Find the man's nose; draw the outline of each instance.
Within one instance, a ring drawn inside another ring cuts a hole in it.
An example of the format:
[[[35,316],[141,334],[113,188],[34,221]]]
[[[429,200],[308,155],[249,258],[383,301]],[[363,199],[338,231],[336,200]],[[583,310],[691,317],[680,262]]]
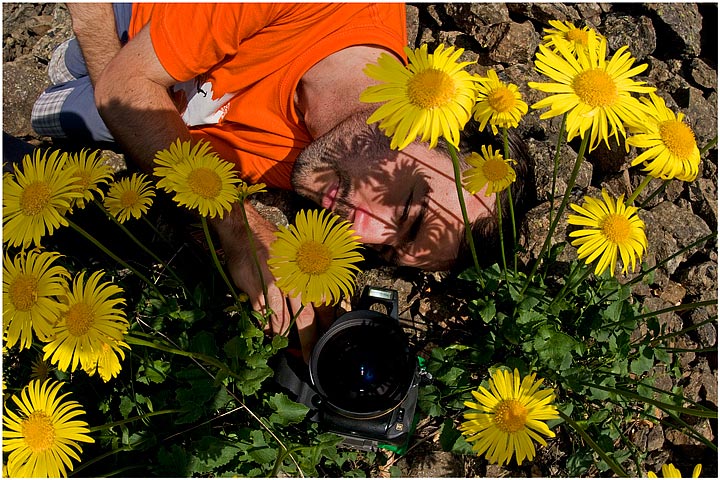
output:
[[[396,237],[397,229],[393,220],[393,209],[389,208],[381,208],[375,209],[371,212],[360,207],[355,210],[353,222],[353,229],[356,235],[361,236],[360,241],[365,244],[384,245],[392,245]]]

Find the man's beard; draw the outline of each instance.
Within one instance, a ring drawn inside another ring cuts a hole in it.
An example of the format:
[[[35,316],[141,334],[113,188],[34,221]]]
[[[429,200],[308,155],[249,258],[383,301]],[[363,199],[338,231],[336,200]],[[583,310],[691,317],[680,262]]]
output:
[[[334,201],[333,212],[346,221],[355,208],[349,201],[353,189],[351,176],[348,171],[339,165],[340,161],[335,155],[312,155],[317,149],[313,149],[313,143],[308,148],[301,153],[295,161],[291,175],[291,182],[295,192],[321,205],[325,192],[313,190],[313,183],[321,183],[319,188],[326,189],[327,183],[322,181],[324,177],[328,179],[336,179],[338,183],[338,189]]]

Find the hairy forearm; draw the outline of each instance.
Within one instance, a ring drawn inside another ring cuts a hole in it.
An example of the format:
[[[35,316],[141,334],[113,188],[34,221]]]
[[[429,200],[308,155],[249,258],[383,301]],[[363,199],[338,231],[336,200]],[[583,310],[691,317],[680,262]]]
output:
[[[105,67],[121,48],[121,44],[117,34],[112,3],[68,3],[67,7],[72,19],[73,30],[84,56],[91,81],[94,86]]]
[[[126,154],[147,173],[152,173],[154,155],[160,150],[166,149],[177,139],[183,141],[190,140],[190,134],[163,86],[146,79],[134,77],[126,80],[122,86],[110,80],[105,81],[103,77],[96,87],[96,103],[103,119]]]

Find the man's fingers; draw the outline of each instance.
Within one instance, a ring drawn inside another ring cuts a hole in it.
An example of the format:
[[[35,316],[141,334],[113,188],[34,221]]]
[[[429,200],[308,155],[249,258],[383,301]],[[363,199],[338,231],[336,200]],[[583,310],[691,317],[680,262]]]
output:
[[[299,296],[289,299],[293,312],[300,312],[296,319],[296,325],[303,355],[305,362],[309,362],[310,356],[313,348],[317,340],[317,326],[315,320],[315,314],[313,306],[309,304],[302,307]]]

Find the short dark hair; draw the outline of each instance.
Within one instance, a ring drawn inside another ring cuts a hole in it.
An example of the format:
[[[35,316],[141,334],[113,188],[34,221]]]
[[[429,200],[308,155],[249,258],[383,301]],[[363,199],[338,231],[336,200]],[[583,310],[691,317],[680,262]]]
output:
[[[516,175],[516,180],[510,185],[516,228],[519,232],[519,222],[530,207],[530,193],[534,191],[534,165],[525,145],[515,129],[508,129],[509,156],[518,163],[513,165]],[[471,221],[471,230],[480,266],[485,267],[501,261],[501,253],[497,213],[495,209],[491,215],[480,217]],[[465,137],[460,141],[460,161],[472,151],[479,151],[481,145],[491,145],[496,149],[502,150],[502,139],[487,132],[478,132]],[[513,250],[512,226],[509,213],[509,199],[506,190],[499,194],[502,214],[503,240],[505,247],[506,258],[512,258]],[[465,235],[463,233],[454,270],[461,270],[474,265],[469,245]],[[470,124],[465,131],[478,131]]]

